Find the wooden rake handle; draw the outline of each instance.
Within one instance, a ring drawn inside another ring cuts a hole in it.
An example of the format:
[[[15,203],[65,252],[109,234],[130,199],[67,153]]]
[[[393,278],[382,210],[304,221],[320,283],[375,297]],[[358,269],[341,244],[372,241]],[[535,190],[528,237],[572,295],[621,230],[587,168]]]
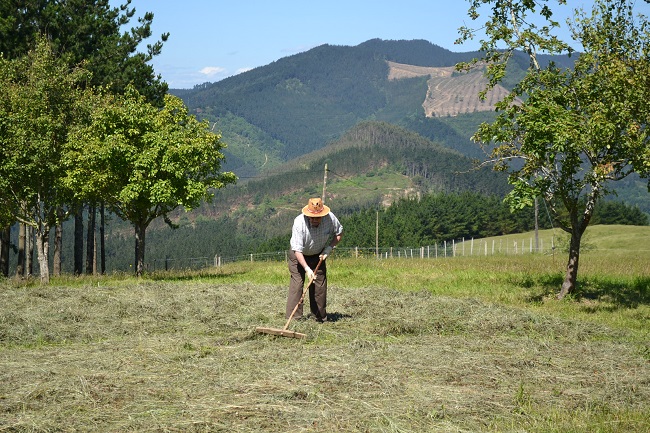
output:
[[[299,305],[303,303],[305,295],[311,285],[316,277],[316,273],[320,266],[323,261],[322,257],[321,257],[316,267],[313,271],[313,277],[309,279],[309,281],[304,287],[302,295],[300,299],[294,308],[283,329],[283,330],[287,330],[289,325],[293,318],[297,310]]]

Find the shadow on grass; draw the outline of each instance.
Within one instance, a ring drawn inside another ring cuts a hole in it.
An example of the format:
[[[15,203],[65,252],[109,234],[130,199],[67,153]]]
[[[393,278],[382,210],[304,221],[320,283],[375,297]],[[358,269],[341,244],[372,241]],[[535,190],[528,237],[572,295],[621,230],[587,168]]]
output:
[[[620,308],[635,308],[641,305],[650,305],[650,277],[638,277],[629,281],[617,281],[613,279],[600,279],[598,278],[588,279],[579,284],[573,296],[577,300],[587,299],[608,302]]]
[[[331,313],[331,312],[327,314],[327,321],[330,322],[338,322],[339,320],[352,318],[352,315],[348,314],[345,314],[337,312]]]
[[[626,308],[636,308],[641,305],[650,305],[650,277],[639,277],[632,279],[622,279],[593,277],[581,279],[579,276],[576,289],[570,294],[570,298],[576,301],[589,300],[604,302],[610,304],[609,309]],[[518,285],[532,290],[527,298],[529,302],[541,302],[550,296],[556,296],[562,285],[564,277],[561,273],[556,275],[546,275],[535,277],[527,276],[512,282]]]
[[[176,271],[159,272],[147,273],[144,277],[151,280],[158,281],[164,280],[165,281],[189,281],[199,279],[217,280],[238,275],[242,275],[247,273],[243,270],[239,271],[233,271],[226,273],[203,272],[199,271],[194,271],[183,273]]]

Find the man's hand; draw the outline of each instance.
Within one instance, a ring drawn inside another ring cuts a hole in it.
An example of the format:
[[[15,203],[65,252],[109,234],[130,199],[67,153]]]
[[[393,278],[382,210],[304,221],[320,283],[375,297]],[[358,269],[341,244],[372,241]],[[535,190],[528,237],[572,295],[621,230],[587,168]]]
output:
[[[326,260],[327,258],[331,253],[333,249],[331,246],[327,246],[322,252],[319,257],[323,260]]]
[[[305,270],[305,274],[307,279],[310,281],[314,279],[315,279],[315,275],[313,271],[310,267],[306,267]]]

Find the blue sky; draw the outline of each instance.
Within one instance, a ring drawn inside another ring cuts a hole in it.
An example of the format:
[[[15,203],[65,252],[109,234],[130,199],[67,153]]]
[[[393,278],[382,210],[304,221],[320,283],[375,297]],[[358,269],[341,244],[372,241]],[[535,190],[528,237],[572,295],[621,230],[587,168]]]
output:
[[[477,48],[478,43],[455,45],[459,27],[473,24],[467,16],[468,2],[464,0],[330,0],[324,1],[290,0],[132,0],[132,7],[136,7],[136,16],[141,16],[146,12],[154,12],[153,38],[158,39],[162,33],[169,32],[170,36],[159,56],[151,63],[171,88],[190,88],[197,84],[218,81],[227,77],[324,44],[354,46],[371,39],[400,40],[423,39],[455,52],[470,51]],[[580,6],[590,7],[591,1],[569,0],[570,8],[564,7],[557,9],[566,12]],[[650,7],[641,0],[637,0],[638,11],[648,14]],[[111,4],[118,5],[120,0],[111,0]]]

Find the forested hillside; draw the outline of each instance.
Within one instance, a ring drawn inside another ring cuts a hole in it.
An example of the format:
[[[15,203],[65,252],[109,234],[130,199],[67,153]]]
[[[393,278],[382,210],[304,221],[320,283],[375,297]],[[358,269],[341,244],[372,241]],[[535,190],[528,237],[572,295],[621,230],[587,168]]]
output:
[[[396,41],[373,39],[353,47],[323,45],[215,83],[206,83],[189,90],[171,90],[181,97],[195,113],[210,120],[228,145],[225,168],[233,171],[244,179],[277,169],[284,163],[324,147],[335,141],[357,124],[366,120],[379,120],[400,126],[471,158],[483,159],[486,155],[470,139],[480,123],[493,120],[494,111],[480,111],[478,96],[480,70],[477,76],[471,77],[451,72],[456,63],[477,57],[475,52],[455,53],[424,40]],[[614,185],[620,199],[650,214],[650,201],[646,188],[636,177]],[[502,83],[505,89],[517,82],[529,65],[527,57],[519,52],[514,58]],[[552,61],[562,67],[571,67],[576,57],[540,55],[538,60],[543,64]],[[411,75],[391,73],[391,65],[422,71]],[[448,72],[444,77],[434,77],[436,70]],[[439,111],[425,112],[427,104]],[[468,92],[467,83],[472,85],[475,92]],[[444,115],[446,111],[466,114]],[[446,105],[440,106],[441,101],[448,101]]]
[[[203,207],[203,213],[212,216],[219,216],[227,213],[243,218],[256,213],[260,203],[281,200],[281,207],[299,209],[306,197],[322,194],[325,164],[329,167],[325,200],[343,210],[354,210],[381,204],[387,205],[399,197],[420,194],[431,191],[457,192],[470,190],[486,194],[504,195],[509,189],[504,174],[493,172],[488,168],[476,169],[471,160],[458,152],[444,147],[404,128],[384,122],[362,122],[343,135],[340,140],[322,149],[297,158],[275,170],[251,179],[244,179],[238,185],[219,191],[214,202]]]
[[[244,179],[215,193],[215,200],[188,214],[180,211],[170,216],[182,229],[172,230],[160,221],[154,223],[148,233],[147,256],[151,259],[164,257],[172,252],[188,257],[219,254],[226,255],[238,255],[261,249],[264,242],[286,236],[290,231],[291,223],[309,197],[322,196],[324,179],[327,174],[325,201],[342,217],[367,209],[383,208],[404,197],[419,197],[428,193],[460,193],[469,191],[501,198],[508,190],[505,176],[485,168],[476,171],[471,160],[458,152],[444,147],[406,129],[384,122],[362,122],[350,130],[340,139],[324,148],[299,157],[262,175]],[[129,244],[128,227],[109,233],[111,249],[120,250]]]

